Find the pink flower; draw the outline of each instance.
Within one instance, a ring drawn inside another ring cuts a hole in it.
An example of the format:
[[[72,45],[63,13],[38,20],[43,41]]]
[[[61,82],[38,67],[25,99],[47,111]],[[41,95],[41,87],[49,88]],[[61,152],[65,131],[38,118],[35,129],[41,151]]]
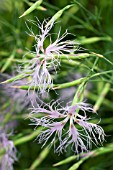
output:
[[[35,49],[36,51],[32,53],[35,53],[36,57],[31,60],[28,64],[24,65],[24,66],[21,72],[25,74],[25,76],[30,76],[31,78],[29,82],[30,89],[32,87],[34,87],[34,91],[38,86],[38,91],[42,94],[47,90],[51,89],[53,86],[53,80],[50,74],[50,70],[51,68],[55,70],[55,72],[57,67],[60,63],[60,58],[61,54],[64,55],[68,53],[74,53],[77,49],[78,45],[79,44],[74,41],[67,40],[63,41],[63,40],[67,35],[68,34],[67,31],[60,37],[60,31],[59,31],[57,39],[53,42],[52,41],[52,35],[49,34],[49,33],[52,28],[54,24],[54,22],[53,22],[49,25],[48,25],[46,20],[43,21],[42,24],[40,23],[38,19],[37,18],[37,23],[33,21],[31,21],[31,22],[40,29],[39,34],[37,34],[35,35],[32,29],[27,25],[28,28],[30,32],[30,36],[32,36],[35,38],[36,42]],[[50,43],[45,49],[44,44],[47,37],[50,37]]]
[[[0,148],[6,149],[5,150],[5,154],[4,154],[0,163],[0,170],[13,170],[13,165],[16,160],[17,160],[16,155],[16,149],[12,141],[8,140],[7,135],[5,133],[1,132],[0,135],[0,143],[1,147]]]
[[[55,148],[55,152],[61,152],[66,151],[67,147],[71,145],[72,150],[76,153],[87,151],[91,148],[92,144],[92,143],[96,145],[102,144],[104,141],[104,135],[105,137],[104,130],[99,125],[88,122],[89,118],[87,118],[86,111],[91,112],[93,112],[93,110],[89,104],[83,102],[79,103],[74,104],[76,105],[71,106],[67,105],[66,107],[60,107],[62,108],[55,107],[55,104],[51,105],[46,105],[45,109],[40,107],[38,108],[33,108],[33,109],[30,115],[32,123],[34,121],[33,125],[44,127],[41,133],[37,138],[39,142],[40,143],[44,142],[44,146],[50,138],[51,142],[51,144],[54,144]],[[78,114],[78,109],[83,111],[83,115]],[[77,124],[79,125],[79,129],[78,130],[76,126]],[[37,118],[39,112],[41,117]],[[57,141],[58,145],[56,148],[56,141]]]

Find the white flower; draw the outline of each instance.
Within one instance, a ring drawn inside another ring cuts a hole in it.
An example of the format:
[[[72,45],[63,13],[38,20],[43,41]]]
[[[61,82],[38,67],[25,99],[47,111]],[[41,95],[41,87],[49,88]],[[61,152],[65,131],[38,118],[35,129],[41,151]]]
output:
[[[47,105],[43,108],[39,107],[40,108],[33,108],[33,109],[30,115],[32,123],[34,121],[33,125],[40,126],[44,127],[41,133],[37,138],[39,142],[40,143],[44,142],[43,146],[44,145],[46,144],[48,140],[52,141],[49,143],[54,144],[55,148],[55,152],[61,152],[66,151],[67,148],[70,144],[72,149],[75,153],[86,151],[87,151],[91,148],[92,144],[92,143],[96,145],[102,144],[104,141],[104,135],[105,137],[104,130],[99,125],[88,122],[89,118],[87,118],[86,113],[86,111],[91,112],[93,112],[93,110],[89,104],[83,102],[79,103],[76,103],[76,104],[72,106],[68,106],[60,108],[55,107],[55,103],[51,106],[52,105]],[[78,112],[78,110],[82,110],[84,114],[80,115]],[[38,112],[42,114],[41,118],[35,118],[38,116]],[[59,141],[57,148],[56,145],[56,141]],[[79,125],[79,129],[77,129],[78,125],[76,128],[77,123]]]
[[[67,30],[60,38],[60,30],[57,37],[57,38],[53,43],[52,40],[52,35],[49,34],[49,33],[52,28],[54,24],[54,22],[51,23],[51,25],[48,25],[46,20],[41,24],[39,21],[38,19],[36,23],[32,21],[32,23],[38,27],[40,31],[38,32],[40,33],[35,35],[33,31],[27,26],[30,32],[30,36],[32,36],[34,37],[36,41],[35,50],[36,50],[35,53],[36,57],[31,60],[22,70],[22,73],[24,73],[26,77],[27,76],[29,75],[31,78],[30,82],[29,80],[29,85],[30,87],[34,87],[34,91],[37,86],[39,91],[42,95],[48,88],[48,90],[53,87],[53,82],[52,78],[50,74],[50,69],[52,68],[56,71],[57,66],[60,64],[60,60],[59,60],[61,55],[64,55],[68,53],[74,53],[77,49],[78,45],[75,41],[65,40],[66,41],[62,40],[68,35]],[[45,38],[50,37],[50,43],[45,49],[44,46]]]

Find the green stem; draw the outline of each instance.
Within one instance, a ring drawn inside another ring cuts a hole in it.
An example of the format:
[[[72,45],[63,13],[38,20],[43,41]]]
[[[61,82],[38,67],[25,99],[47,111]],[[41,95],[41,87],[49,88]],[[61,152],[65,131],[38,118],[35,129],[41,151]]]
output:
[[[82,83],[81,83],[76,92],[72,102],[72,106],[76,104],[77,103],[81,102],[83,100],[84,94],[84,90],[89,79],[87,76],[86,79],[85,77]]]
[[[110,88],[110,84],[108,83],[106,83],[103,89],[96,102],[93,108],[95,112],[98,110],[103,102],[104,99]]]
[[[29,169],[30,170],[35,170],[42,162],[47,156],[49,153],[50,149],[47,147],[43,150],[42,151],[40,154],[32,164]]]
[[[26,137],[21,137],[21,138],[14,141],[14,145],[16,146],[27,142],[35,138],[40,132],[40,128],[37,128],[39,129],[35,131],[29,135],[25,136]]]
[[[96,101],[98,100],[98,96],[88,91],[85,91],[85,96],[93,101],[97,102]],[[107,99],[103,98],[102,104],[103,102],[103,104],[111,109],[113,109],[113,105],[112,102],[111,102]]]
[[[4,72],[11,64],[12,59],[15,57],[16,52],[16,48],[15,47],[12,53],[9,57],[5,62],[5,63],[2,68],[1,71],[2,72]]]
[[[80,84],[84,79],[85,78],[81,78],[77,80],[75,80],[71,82],[60,84],[54,84],[52,90],[60,89],[74,86]],[[29,88],[29,86],[12,86],[12,88],[18,88],[24,90],[28,90]],[[38,86],[35,87],[35,89],[33,85],[31,88],[30,86],[30,90],[34,90],[34,89],[38,90]],[[48,87],[49,89],[49,86]]]

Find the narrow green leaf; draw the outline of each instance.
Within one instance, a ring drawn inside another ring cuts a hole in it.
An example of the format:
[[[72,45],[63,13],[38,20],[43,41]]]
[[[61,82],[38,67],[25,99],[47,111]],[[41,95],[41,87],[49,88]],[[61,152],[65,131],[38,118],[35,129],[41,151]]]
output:
[[[87,159],[90,157],[85,157],[79,161],[69,168],[68,170],[77,170],[82,163]]]
[[[59,162],[54,164],[53,166],[58,166],[69,163],[70,162],[76,159],[78,157],[76,156],[71,156]]]
[[[77,170],[82,163],[88,159],[91,158],[101,155],[111,152],[113,152],[113,143],[110,144],[105,147],[101,147],[97,149],[95,149],[95,150],[88,153],[85,153],[87,154],[83,156],[78,162],[71,166],[68,170]],[[81,153],[80,156],[82,156]]]
[[[89,77],[85,77],[87,78],[84,78],[82,82],[79,86],[76,92],[72,102],[72,105],[75,105],[75,103],[82,102],[82,101],[84,97],[84,91],[87,83],[89,79]]]
[[[16,49],[14,49],[11,55],[7,60],[3,66],[1,70],[1,72],[4,72],[8,67],[8,65],[9,67],[11,63],[13,58],[14,58],[16,51]]]
[[[68,5],[62,9],[57,12],[50,20],[47,24],[46,26],[47,28],[50,24],[51,26],[51,23],[55,22],[58,18],[60,18],[64,11],[68,9],[74,5],[73,3],[72,5]]]
[[[85,91],[85,97],[87,97],[88,99],[92,99],[91,100],[96,102],[98,100],[98,96],[92,93],[93,92]],[[112,101],[109,100],[104,98],[103,101],[103,103],[102,104],[110,108],[111,109],[113,109],[113,106]]]
[[[94,43],[100,41],[112,41],[112,38],[110,37],[89,37],[91,38],[83,37],[79,37],[81,38],[77,41],[81,44],[89,44]]]
[[[100,54],[94,53],[96,52],[91,52],[91,54],[92,54],[99,57],[99,58],[103,58],[105,60],[113,66],[113,62],[112,62],[104,56]]]
[[[97,100],[93,108],[95,112],[98,110],[103,102],[106,95],[108,93],[110,89],[110,84],[108,83],[106,83],[103,89],[102,90],[102,91]]]
[[[42,2],[42,0],[39,0],[37,1],[29,8],[18,18],[20,18],[29,14],[33,11],[39,7]]]
[[[84,78],[80,78],[80,79],[75,80],[71,82],[60,84],[54,85],[54,88],[52,89],[60,89],[74,86],[79,84],[83,82],[84,80]]]
[[[6,80],[0,83],[0,84],[9,83],[10,83],[17,80],[22,79],[28,76],[29,76],[30,73],[33,73],[31,72],[27,73],[26,74],[24,73],[20,74],[16,76]],[[27,74],[28,74],[28,75],[27,76]]]
[[[39,6],[35,9],[42,11],[46,11],[47,9],[42,6]]]
[[[38,157],[38,159],[37,157],[35,161],[34,161],[29,169],[30,170],[35,170],[42,162],[47,156],[49,153],[50,149],[47,147],[45,148],[44,148]]]
[[[38,128],[38,129],[30,134],[23,137],[19,137],[21,138],[15,140],[14,143],[15,146],[22,144],[34,139],[35,138],[39,135],[41,128]]]
[[[80,78],[80,79],[75,80],[71,82],[60,84],[54,84],[53,86],[53,90],[65,88],[74,86],[80,84],[82,81],[83,83],[84,78]],[[29,86],[12,86],[12,88],[16,88],[26,90],[28,90],[29,88]],[[30,87],[30,90],[34,90],[34,89],[38,90],[38,86],[34,87],[33,85],[32,87]],[[43,86],[43,85],[42,84],[42,86]],[[49,86],[48,85],[48,87],[49,87]]]

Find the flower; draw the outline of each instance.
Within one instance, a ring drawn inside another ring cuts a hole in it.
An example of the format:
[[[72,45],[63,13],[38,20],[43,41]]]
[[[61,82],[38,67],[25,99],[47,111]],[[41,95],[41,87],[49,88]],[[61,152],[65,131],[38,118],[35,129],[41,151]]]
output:
[[[56,71],[57,66],[60,64],[60,60],[59,59],[61,55],[61,54],[74,53],[77,49],[78,43],[77,43],[74,41],[67,40],[63,41],[64,38],[68,35],[67,30],[60,38],[60,30],[57,37],[57,39],[53,42],[51,41],[52,37],[49,33],[52,28],[54,24],[54,22],[53,22],[49,25],[47,24],[47,20],[43,20],[42,25],[38,19],[37,18],[37,23],[33,21],[29,21],[31,22],[40,29],[39,34],[37,34],[35,35],[32,29],[27,25],[28,29],[30,32],[30,34],[29,35],[34,37],[36,42],[35,47],[35,52],[33,52],[36,56],[32,59],[31,60],[28,64],[24,65],[24,66],[21,72],[25,74],[25,76],[28,76],[28,74],[31,78],[29,82],[30,88],[33,87],[34,87],[34,91],[38,86],[38,90],[42,95],[48,88],[48,90],[52,88],[53,86],[53,80],[51,75],[50,74],[50,70],[52,67]],[[44,43],[47,37],[50,37],[50,43],[45,49],[44,44]]]
[[[104,131],[100,125],[88,122],[89,118],[87,118],[86,111],[91,112],[93,112],[93,110],[89,104],[82,102],[80,103],[76,103],[76,104],[72,106],[66,105],[68,106],[59,108],[55,107],[55,103],[52,104],[54,105],[47,105],[46,103],[46,106],[42,108],[41,107],[35,108],[34,107],[32,111],[30,114],[30,118],[33,123],[32,124],[32,125],[41,126],[43,127],[42,132],[38,136],[37,138],[39,142],[40,143],[44,142],[43,146],[48,142],[46,141],[51,140],[50,144],[54,144],[55,148],[55,152],[61,152],[66,151],[67,148],[70,144],[72,149],[75,153],[77,153],[90,150],[93,142],[96,146],[103,143],[105,135]],[[37,118],[38,113],[40,113],[43,115],[39,118]],[[83,113],[82,115],[78,113],[79,111],[80,109]],[[56,148],[56,141],[58,141],[58,145]],[[79,128],[78,130],[78,126],[79,124]]]
[[[0,135],[0,147],[1,145],[0,149],[1,148],[5,150],[5,153],[0,161],[0,170],[13,170],[13,165],[16,160],[17,160],[16,155],[16,149],[12,141],[10,139],[9,141],[7,135],[3,132],[1,132]]]

